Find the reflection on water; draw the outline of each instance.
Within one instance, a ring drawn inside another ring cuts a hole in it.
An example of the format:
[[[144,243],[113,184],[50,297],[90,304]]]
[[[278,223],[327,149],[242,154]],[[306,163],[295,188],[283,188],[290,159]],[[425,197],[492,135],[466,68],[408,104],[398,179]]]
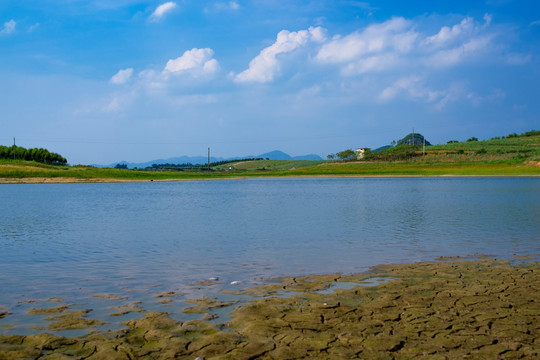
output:
[[[178,315],[185,304],[182,299],[217,293],[221,289],[232,288],[231,281],[241,281],[245,287],[279,275],[364,271],[374,264],[431,260],[441,255],[460,255],[487,253],[502,257],[514,254],[538,253],[540,240],[540,180],[536,178],[326,179],[260,179],[163,183],[0,185],[0,304],[15,314],[23,314],[27,306],[24,300],[63,297],[65,302],[93,308],[97,315],[107,317],[107,307],[91,296],[105,293],[128,294],[130,301],[143,301],[145,309],[165,311]],[[163,291],[174,291],[183,294],[169,304],[160,304],[154,296]],[[196,282],[216,276],[220,278],[220,283],[210,286],[198,286]]]

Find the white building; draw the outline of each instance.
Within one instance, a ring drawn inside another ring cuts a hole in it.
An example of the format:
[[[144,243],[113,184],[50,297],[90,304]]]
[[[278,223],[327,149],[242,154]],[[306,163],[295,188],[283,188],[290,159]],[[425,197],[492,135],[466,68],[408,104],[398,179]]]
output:
[[[356,154],[357,160],[361,160],[364,159],[365,155],[370,151],[370,148],[357,148],[356,150]]]

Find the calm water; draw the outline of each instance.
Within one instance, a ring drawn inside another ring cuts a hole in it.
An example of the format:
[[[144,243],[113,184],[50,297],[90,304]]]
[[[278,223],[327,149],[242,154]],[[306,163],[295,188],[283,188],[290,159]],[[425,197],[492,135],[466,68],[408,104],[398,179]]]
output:
[[[231,288],[230,282],[239,281],[248,286],[276,276],[339,272],[360,272],[375,264],[431,260],[442,255],[491,254],[501,258],[517,254],[538,254],[540,249],[540,178],[487,178],[303,179],[260,179],[163,183],[0,185],[0,305],[13,313],[0,321],[0,332],[30,333],[36,317],[25,316],[28,306],[25,300],[62,297],[67,304],[94,309],[93,318],[107,317],[112,301],[91,297],[97,294],[111,293],[128,295],[130,301],[143,301],[144,309],[167,311],[182,320],[183,299],[218,293],[218,289]],[[177,291],[183,294],[170,305],[159,304],[154,296],[161,291]],[[215,286],[203,287],[193,284],[217,275],[221,279]]]

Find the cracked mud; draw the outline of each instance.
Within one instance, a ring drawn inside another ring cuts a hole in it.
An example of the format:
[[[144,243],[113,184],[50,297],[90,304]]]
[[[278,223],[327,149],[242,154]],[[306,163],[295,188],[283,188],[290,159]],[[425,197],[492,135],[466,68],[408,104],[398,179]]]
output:
[[[517,266],[506,261],[487,259],[472,261],[453,261],[376,266],[369,274],[313,276],[282,279],[282,284],[243,290],[238,292],[260,297],[236,308],[229,324],[219,324],[198,320],[178,322],[165,313],[147,312],[143,318],[125,322],[125,330],[97,333],[71,338],[42,333],[33,335],[0,335],[0,359],[196,359],[297,359],[302,358],[331,359],[366,358],[385,359],[440,358],[511,359],[540,357],[540,279],[537,262],[524,262]],[[67,320],[66,326],[93,326],[87,312],[61,305],[50,309],[34,309],[36,314],[50,315],[54,325]],[[187,311],[205,313],[214,308],[233,305],[213,298],[191,301],[195,305]],[[351,289],[336,289],[330,293],[319,291],[341,282],[355,282],[360,285]],[[363,287],[361,282],[374,276],[392,279],[377,286]],[[120,314],[124,311],[140,311],[137,303],[116,309]],[[8,310],[0,307],[0,317],[9,318]],[[73,325],[68,321],[72,318],[76,320]]]

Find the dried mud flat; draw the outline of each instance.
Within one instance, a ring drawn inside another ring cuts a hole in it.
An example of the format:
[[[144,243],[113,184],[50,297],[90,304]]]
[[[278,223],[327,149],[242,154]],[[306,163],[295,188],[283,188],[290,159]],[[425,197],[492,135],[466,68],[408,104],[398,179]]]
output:
[[[126,322],[126,329],[112,332],[96,332],[73,339],[44,333],[29,336],[0,335],[0,359],[264,359],[349,359],[354,358],[383,359],[450,358],[499,359],[540,358],[540,279],[537,262],[521,258],[520,263],[490,259],[467,261],[452,259],[451,261],[377,266],[367,274],[312,276],[282,279],[282,284],[259,287],[238,291],[260,297],[236,308],[228,325],[199,320],[180,322],[169,317],[166,313],[146,312],[143,318]],[[211,298],[194,302],[197,312],[204,313],[230,304]],[[376,286],[364,286],[360,284],[374,277],[389,279]],[[85,320],[86,326],[93,326],[84,313],[76,313],[73,317]],[[9,317],[9,310],[3,309],[0,316]],[[60,312],[69,311],[58,306]],[[358,284],[347,290],[349,284]]]

